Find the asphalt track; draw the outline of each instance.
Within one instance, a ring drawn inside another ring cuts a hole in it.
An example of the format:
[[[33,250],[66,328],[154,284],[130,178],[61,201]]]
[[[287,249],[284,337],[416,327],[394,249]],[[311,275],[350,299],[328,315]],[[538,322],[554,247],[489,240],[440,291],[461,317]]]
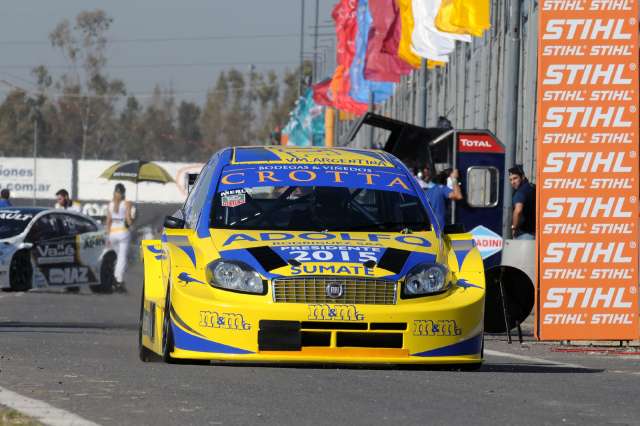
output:
[[[102,425],[161,425],[184,424],[202,425],[317,424],[435,424],[640,424],[640,407],[637,402],[640,389],[640,357],[628,357],[553,352],[551,345],[536,343],[529,337],[524,345],[506,343],[504,336],[488,336],[486,363],[480,371],[472,372],[408,368],[365,368],[322,366],[291,367],[250,365],[166,365],[160,362],[144,364],[137,359],[136,346],[141,273],[138,265],[128,275],[129,293],[124,295],[67,294],[59,292],[0,293],[0,387],[50,405]]]

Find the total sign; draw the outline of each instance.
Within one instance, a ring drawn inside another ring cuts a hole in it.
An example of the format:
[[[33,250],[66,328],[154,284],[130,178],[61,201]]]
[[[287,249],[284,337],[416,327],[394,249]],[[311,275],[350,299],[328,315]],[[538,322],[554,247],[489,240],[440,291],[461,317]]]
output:
[[[483,260],[503,250],[503,240],[501,236],[493,231],[481,225],[479,225],[470,231],[472,235],[475,243],[480,253]]]

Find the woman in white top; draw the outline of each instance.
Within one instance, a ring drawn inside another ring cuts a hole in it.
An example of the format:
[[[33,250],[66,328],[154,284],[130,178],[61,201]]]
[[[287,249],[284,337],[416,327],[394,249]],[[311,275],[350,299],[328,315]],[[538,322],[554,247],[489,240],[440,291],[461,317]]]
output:
[[[124,285],[123,279],[127,264],[127,255],[129,247],[131,235],[129,229],[133,222],[132,205],[130,201],[125,200],[125,195],[126,191],[123,184],[117,183],[115,187],[112,201],[109,203],[106,224],[109,236],[109,242],[116,252],[117,258],[114,274],[116,291],[122,292],[126,291]]]

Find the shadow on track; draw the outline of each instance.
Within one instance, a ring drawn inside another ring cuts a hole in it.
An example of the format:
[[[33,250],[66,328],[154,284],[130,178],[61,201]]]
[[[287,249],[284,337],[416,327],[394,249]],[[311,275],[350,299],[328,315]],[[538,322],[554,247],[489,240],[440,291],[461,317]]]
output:
[[[369,370],[428,371],[463,372],[467,374],[498,373],[538,373],[561,374],[582,373],[601,373],[605,371],[604,369],[595,369],[591,368],[544,364],[506,363],[484,363],[480,369],[473,371],[464,371],[464,366],[460,365],[404,365],[390,364],[376,365],[330,364],[278,363],[279,364],[270,363],[248,363],[211,361],[210,363],[203,362],[199,363],[191,363],[186,361],[181,364],[208,366],[241,368],[246,367],[253,368],[257,367],[264,368],[293,369],[332,370],[340,369],[349,370]]]
[[[129,330],[134,331],[138,329],[138,324],[99,323],[65,322],[29,322],[13,321],[1,322],[0,320],[0,333],[6,331],[13,331],[28,332],[28,329],[62,329],[85,330]],[[11,329],[9,330],[2,330],[4,329]]]

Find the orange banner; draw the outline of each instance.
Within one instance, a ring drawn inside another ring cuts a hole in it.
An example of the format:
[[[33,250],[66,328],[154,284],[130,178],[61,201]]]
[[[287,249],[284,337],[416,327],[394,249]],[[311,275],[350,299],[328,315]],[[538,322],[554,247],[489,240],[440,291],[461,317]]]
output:
[[[542,0],[540,4],[538,62],[537,209],[538,266],[536,337],[548,340],[631,340],[639,337],[638,314],[638,147],[638,0]]]

